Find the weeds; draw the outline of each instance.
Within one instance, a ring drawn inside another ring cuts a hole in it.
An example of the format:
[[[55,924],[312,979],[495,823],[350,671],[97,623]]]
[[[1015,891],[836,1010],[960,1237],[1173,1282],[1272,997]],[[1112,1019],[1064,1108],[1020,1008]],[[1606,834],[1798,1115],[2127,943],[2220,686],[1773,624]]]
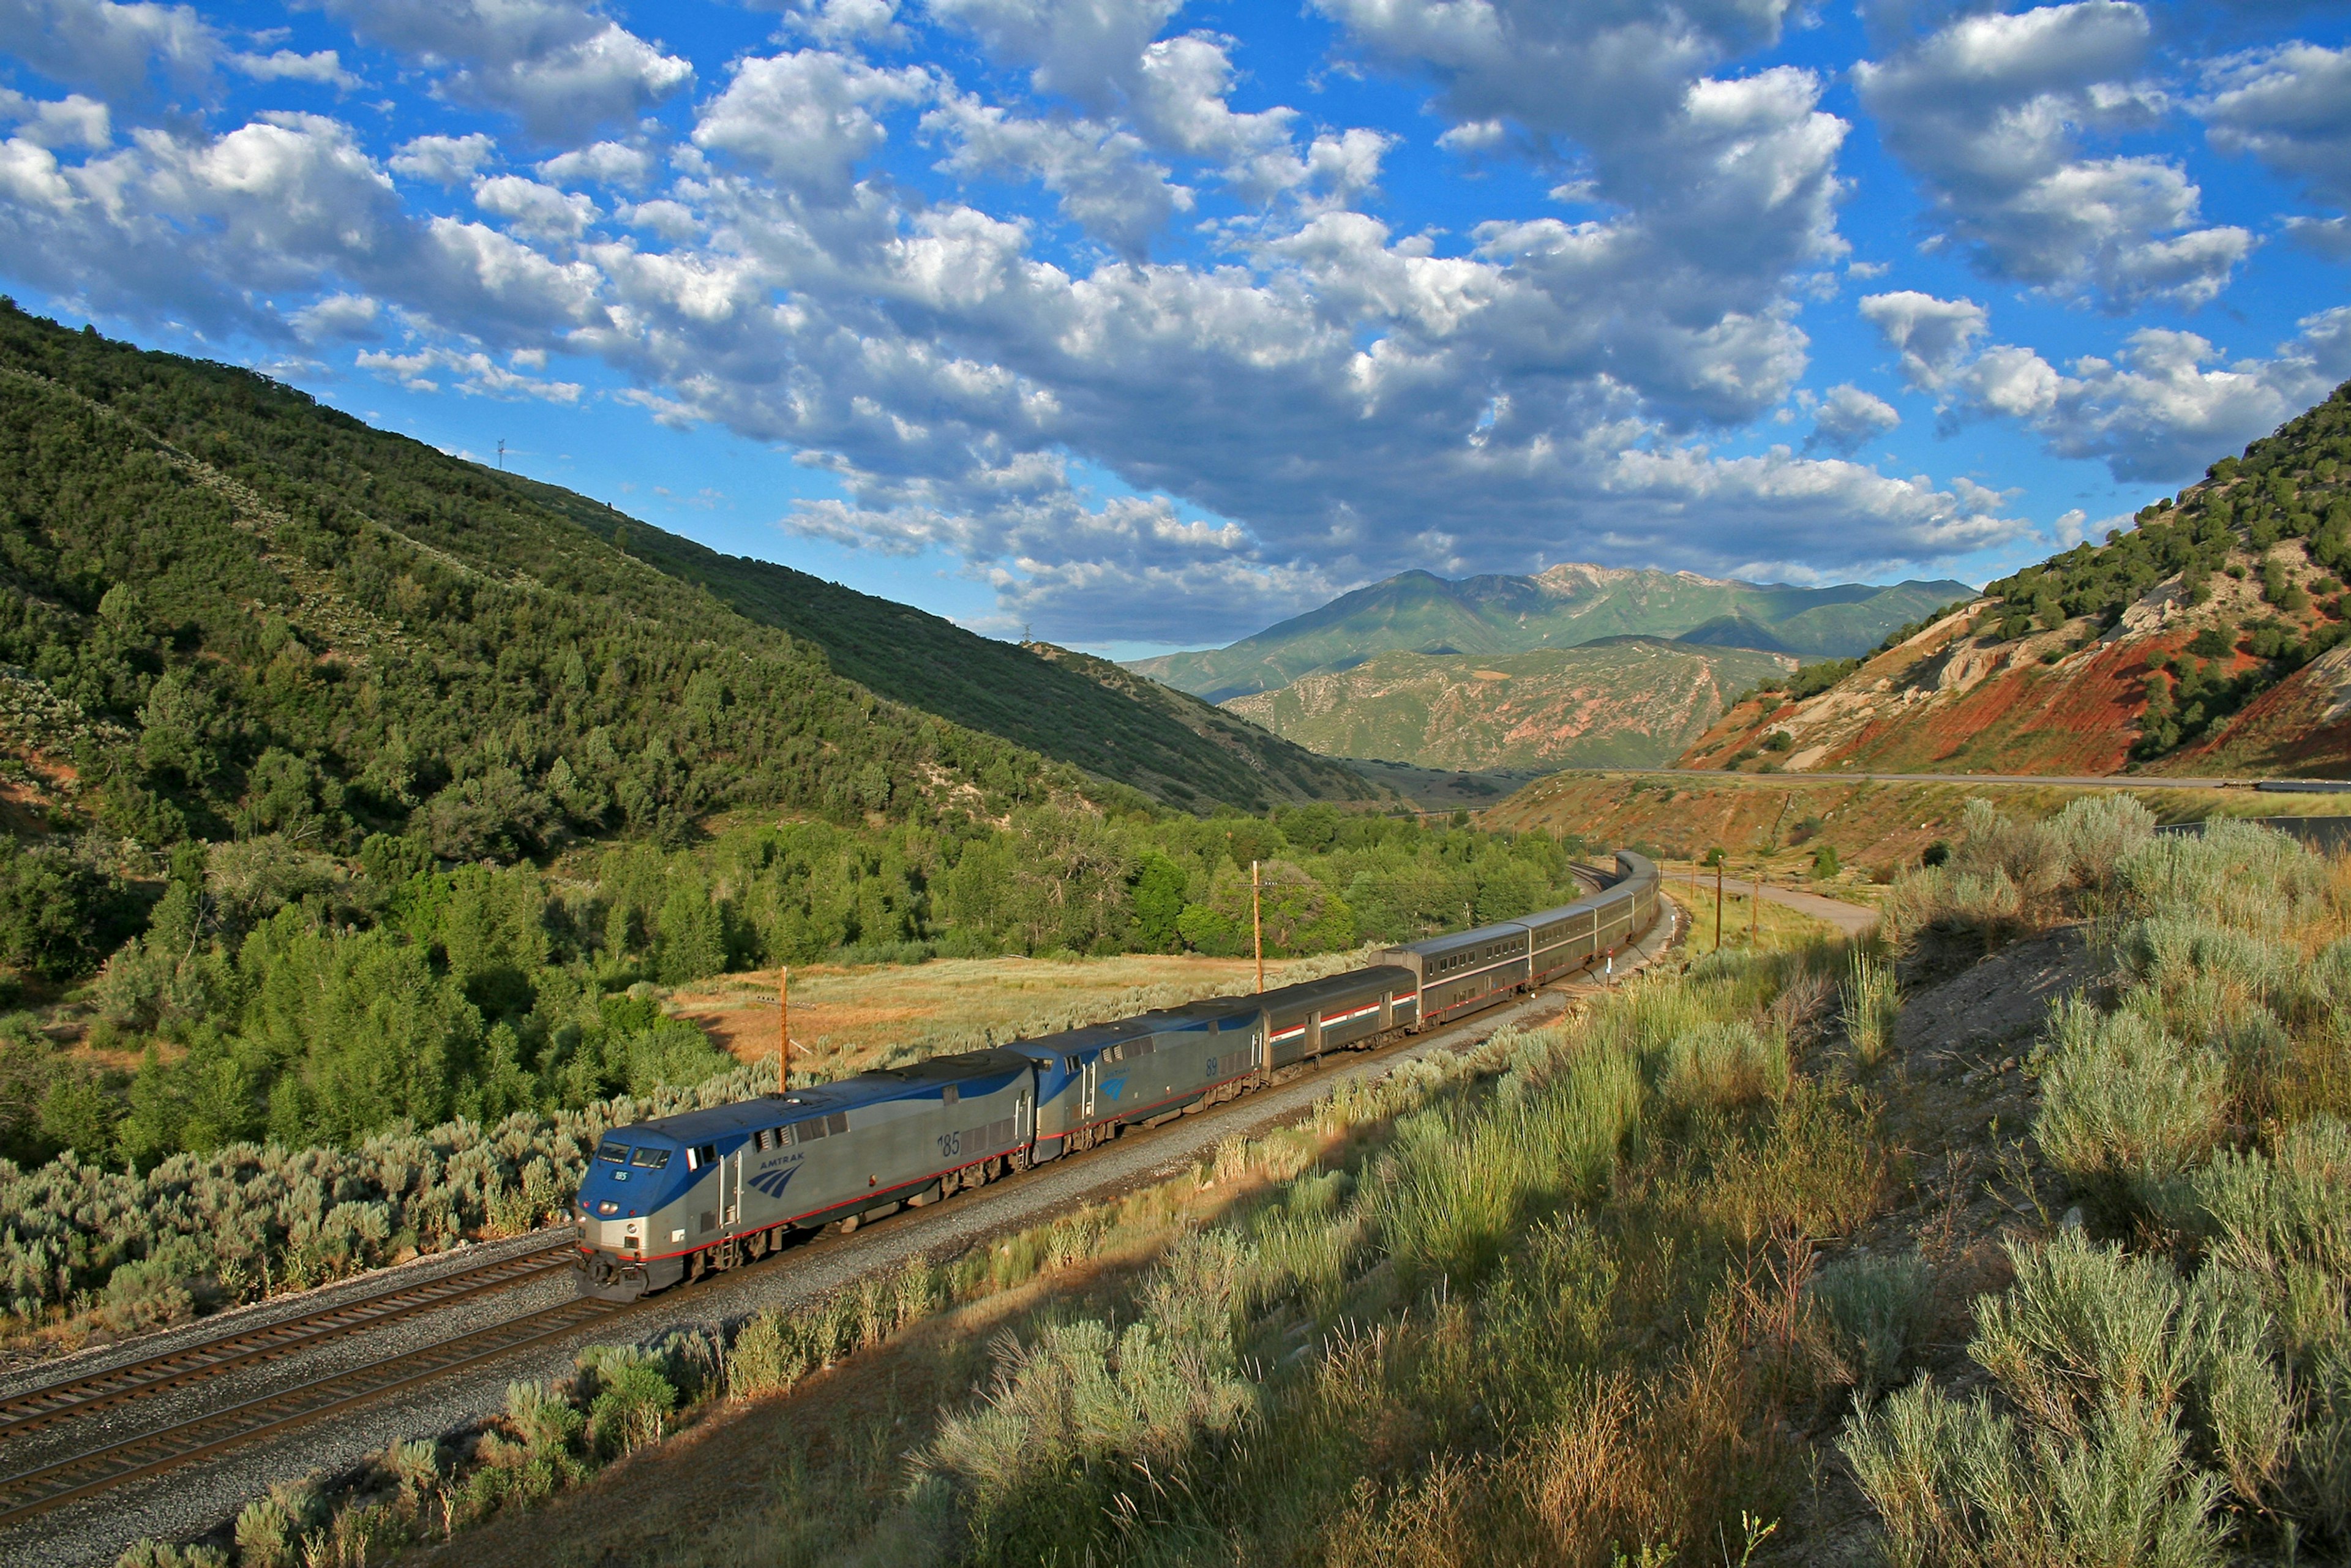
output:
[[[1914,1253],[1904,1257],[1850,1256],[1819,1270],[1809,1291],[1812,1304],[1826,1318],[1839,1355],[1838,1380],[1855,1387],[1856,1403],[1864,1406],[1895,1384],[1919,1339],[1928,1313],[1932,1269]]]
[[[1855,950],[1842,990],[1844,1029],[1855,1062],[1865,1069],[1876,1067],[1889,1047],[1901,1006],[1892,965],[1865,950]]]

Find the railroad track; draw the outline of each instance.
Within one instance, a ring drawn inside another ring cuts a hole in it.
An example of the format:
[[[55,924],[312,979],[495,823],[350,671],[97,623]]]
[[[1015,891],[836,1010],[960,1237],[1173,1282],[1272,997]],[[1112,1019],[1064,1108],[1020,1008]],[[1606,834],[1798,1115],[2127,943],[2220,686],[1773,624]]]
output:
[[[589,1299],[577,1299],[503,1322],[94,1448],[0,1479],[0,1527],[14,1524],[60,1504],[235,1447],[267,1435],[569,1333],[587,1322],[627,1310],[619,1304]]]
[[[513,1287],[567,1265],[575,1245],[568,1233],[564,1239],[519,1255],[409,1285],[392,1288],[287,1320],[227,1333],[123,1364],[0,1398],[0,1441],[63,1420],[222,1374],[258,1362],[307,1351],[325,1342],[473,1297]]]
[[[0,1475],[0,1529],[61,1505],[507,1354],[630,1309],[583,1297],[97,1447],[21,1472]],[[281,1322],[230,1334],[0,1400],[0,1439],[266,1360],[295,1354],[332,1339],[529,1281],[568,1264],[575,1245],[568,1233],[563,1239],[510,1259],[340,1304]],[[1667,946],[1680,933],[1668,915]]]

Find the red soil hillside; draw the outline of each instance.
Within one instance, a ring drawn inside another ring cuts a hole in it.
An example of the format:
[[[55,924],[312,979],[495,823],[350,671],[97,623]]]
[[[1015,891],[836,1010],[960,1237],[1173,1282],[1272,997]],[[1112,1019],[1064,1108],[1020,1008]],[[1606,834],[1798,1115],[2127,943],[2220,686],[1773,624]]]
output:
[[[2219,739],[2185,749],[2168,770],[2194,774],[2254,774],[2344,776],[2351,752],[2351,644],[2335,648],[2255,698]]]
[[[1684,767],[1770,771],[1872,770],[2095,775],[2130,768],[2159,773],[2336,775],[2351,769],[2351,382],[2319,405],[2209,470],[2207,481],[2142,510],[2132,530],[2112,532],[2104,547],[2085,544],[1988,587],[1984,596],[1823,685],[1834,667],[1799,672],[1788,687],[1740,701],[1680,758]]]
[[[2198,664],[2185,651],[2207,626],[2234,630],[2265,612],[2255,573],[2243,580],[2219,575],[2206,604],[2194,605],[2176,577],[2166,580],[2104,632],[2091,617],[2006,641],[1982,629],[1988,601],[1970,606],[1869,661],[1828,690],[1797,702],[1771,695],[1738,704],[1682,757],[1680,767],[1820,771],[1847,768],[1887,771],[2104,775],[2133,768],[2153,668],[2163,656]],[[2139,766],[2157,773],[2251,772],[2332,776],[2351,768],[2351,647],[2328,653],[2257,695],[2212,737]],[[2215,674],[2229,679],[2257,673],[2265,664],[2241,648],[2210,662]],[[2293,559],[2297,579],[2316,575],[2290,540],[2274,552]],[[2331,613],[2314,612],[2299,619],[2305,631],[2335,623]]]

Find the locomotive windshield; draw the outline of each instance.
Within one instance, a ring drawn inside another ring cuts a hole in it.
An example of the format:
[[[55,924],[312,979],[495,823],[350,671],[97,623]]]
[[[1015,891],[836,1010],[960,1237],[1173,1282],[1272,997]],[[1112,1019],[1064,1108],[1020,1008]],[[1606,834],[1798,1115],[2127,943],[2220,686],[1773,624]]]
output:
[[[606,1142],[599,1148],[598,1158],[618,1164],[625,1164],[628,1158],[629,1151],[626,1145],[617,1142]]]
[[[664,1167],[669,1161],[671,1151],[649,1146],[640,1146],[634,1150],[631,1162],[635,1166],[657,1169]]]

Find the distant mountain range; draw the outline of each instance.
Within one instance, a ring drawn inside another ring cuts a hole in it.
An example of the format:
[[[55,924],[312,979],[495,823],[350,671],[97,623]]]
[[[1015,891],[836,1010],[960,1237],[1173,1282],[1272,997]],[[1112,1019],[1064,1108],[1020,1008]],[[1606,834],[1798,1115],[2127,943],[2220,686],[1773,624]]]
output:
[[[1694,644],[1787,653],[1806,659],[1855,656],[1874,648],[1888,632],[1975,591],[1954,580],[1806,588],[1711,579],[1689,573],[1568,563],[1529,576],[1486,575],[1451,581],[1424,571],[1406,572],[1357,591],[1223,649],[1183,653],[1134,662],[1127,667],[1215,703],[1279,689],[1310,674],[1346,672],[1380,654],[1398,652],[1489,658],[1627,636],[1681,640]]]
[[[1282,688],[1228,699],[1225,708],[1306,747],[1332,756],[1406,762],[1421,768],[1480,771],[1657,765],[1694,743],[1736,695],[1792,669],[1796,661],[1785,654],[1646,637],[1613,637],[1580,645],[1483,657],[1386,651],[1346,670],[1310,674]]]

